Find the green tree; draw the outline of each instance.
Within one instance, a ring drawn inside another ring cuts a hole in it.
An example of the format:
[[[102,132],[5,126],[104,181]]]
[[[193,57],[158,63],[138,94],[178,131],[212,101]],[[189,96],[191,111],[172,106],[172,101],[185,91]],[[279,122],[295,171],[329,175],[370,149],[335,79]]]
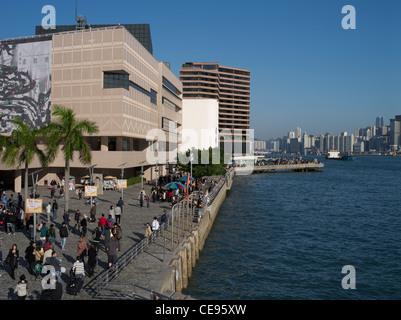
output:
[[[24,195],[26,200],[28,196],[29,166],[36,155],[38,157],[41,163],[42,167],[47,167],[47,161],[44,152],[38,146],[37,140],[41,135],[40,129],[31,127],[19,118],[14,118],[11,123],[16,127],[8,138],[5,139],[2,157],[2,162],[6,164],[9,167],[14,167],[16,164],[18,169],[24,164],[25,174],[25,180],[24,185],[25,193]]]
[[[192,163],[192,175],[195,177],[222,175],[226,174],[224,169],[228,163],[224,163],[225,157],[224,148],[218,148],[212,149],[212,148],[201,150],[192,148],[192,150],[187,150],[184,155],[189,158],[191,153],[198,156],[196,163]],[[181,169],[185,172],[191,172],[191,163],[189,162],[185,164],[179,161],[181,160],[183,155],[178,156],[178,163]],[[202,153],[207,153],[208,159],[208,163],[202,163]],[[213,155],[218,156],[219,162],[217,163],[213,163]]]
[[[91,164],[91,149],[89,145],[85,140],[85,134],[91,135],[98,132],[98,127],[95,122],[87,120],[78,120],[73,110],[60,105],[54,105],[52,114],[54,118],[43,131],[47,138],[47,143],[46,150],[50,163],[54,161],[61,146],[61,150],[65,161],[65,172],[64,176],[65,182],[65,210],[69,211],[69,188],[70,166],[70,162],[74,160],[74,152],[78,152],[80,162],[84,164]]]

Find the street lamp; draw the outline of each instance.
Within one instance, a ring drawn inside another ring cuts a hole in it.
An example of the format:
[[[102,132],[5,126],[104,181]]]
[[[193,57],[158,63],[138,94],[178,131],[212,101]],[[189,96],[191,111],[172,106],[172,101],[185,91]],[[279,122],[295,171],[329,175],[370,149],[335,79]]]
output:
[[[97,164],[93,165],[87,168],[89,170],[90,176],[90,184],[92,187],[93,181],[93,170],[96,165],[97,167]],[[90,204],[92,208],[93,202],[93,198],[91,195],[90,200]]]
[[[33,198],[37,199],[36,198],[36,191],[38,178],[38,174],[36,177],[36,182],[34,179],[34,175],[44,170],[42,169],[40,169],[31,173],[32,175],[33,190],[32,194]],[[37,215],[38,214],[34,213],[34,240],[36,244],[36,239],[37,221]]]
[[[119,167],[121,167],[121,179],[125,178],[124,177],[124,166],[128,163],[122,163],[124,164],[120,164]],[[123,189],[125,188],[121,188],[121,197],[123,201]]]

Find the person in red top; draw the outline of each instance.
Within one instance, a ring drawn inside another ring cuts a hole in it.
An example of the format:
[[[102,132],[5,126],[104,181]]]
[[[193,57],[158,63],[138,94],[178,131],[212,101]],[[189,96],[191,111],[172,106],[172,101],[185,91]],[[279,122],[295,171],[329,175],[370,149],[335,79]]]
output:
[[[104,237],[104,233],[105,227],[107,223],[107,219],[103,216],[105,215],[103,213],[101,217],[99,220],[99,226],[101,229],[101,236]]]

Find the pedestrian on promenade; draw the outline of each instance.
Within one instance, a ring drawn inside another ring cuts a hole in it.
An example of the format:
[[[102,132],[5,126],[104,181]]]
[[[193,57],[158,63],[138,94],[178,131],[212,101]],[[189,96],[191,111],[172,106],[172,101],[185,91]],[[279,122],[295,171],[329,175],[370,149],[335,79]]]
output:
[[[68,228],[65,222],[64,221],[59,229],[59,232],[61,240],[61,250],[65,250],[65,246],[67,238],[69,234]]]
[[[34,270],[36,271],[37,270],[36,267],[38,265],[42,265],[43,263],[44,252],[41,246],[38,241],[38,243],[37,243],[34,251],[35,259],[35,266]]]
[[[146,198],[147,204],[147,208],[151,207],[150,206],[150,194],[147,194]]]
[[[54,248],[54,247],[51,242],[50,243],[49,237],[44,238],[46,239],[43,245],[43,250],[45,253],[49,250]],[[45,262],[45,257],[44,260]]]
[[[120,224],[121,218],[121,208],[117,202],[115,209],[115,222],[119,224]]]
[[[106,247],[106,251],[108,256],[108,265],[110,269],[117,261],[117,259],[118,245],[116,239],[113,237],[111,237],[110,241],[107,245]]]
[[[112,228],[111,231],[111,236],[115,238],[117,242],[118,248],[120,251],[120,241],[122,237],[122,231],[120,226],[116,223],[115,223]]]
[[[102,232],[101,231],[99,226],[93,231],[92,236],[92,237],[96,250],[97,253],[99,250],[99,245]]]
[[[83,219],[81,221],[82,232],[81,233],[83,237],[85,237],[87,232],[87,217],[84,213]]]
[[[154,204],[156,200],[157,195],[156,192],[156,191],[154,188],[152,191],[152,200]]]
[[[48,235],[50,243],[53,245],[54,248],[54,244],[56,240],[56,230],[54,228],[54,224],[51,224],[49,229],[48,231]]]
[[[21,208],[22,208],[23,204],[23,199],[21,194],[20,193],[19,191],[17,197],[18,207]]]
[[[69,228],[69,224],[70,218],[69,213],[66,209],[65,213],[64,211],[63,220],[67,227]]]
[[[54,222],[57,218],[58,204],[55,198],[52,205],[53,218]]]
[[[161,223],[166,223],[168,219],[168,215],[166,209],[163,209],[163,213],[161,217]]]
[[[57,279],[60,283],[61,281],[61,261],[57,256],[57,254],[55,250],[52,250],[51,256],[46,258],[44,261],[45,261],[45,264],[53,266],[55,270]]]
[[[111,215],[109,215],[107,221],[107,226],[110,230],[114,224],[114,221]]]
[[[74,215],[74,222],[75,220],[74,229],[76,229],[76,227],[79,234],[80,230],[80,224],[81,216],[80,211],[81,210],[77,209]]]
[[[25,259],[27,260],[28,266],[28,270],[29,274],[34,275],[35,275],[34,269],[35,263],[35,254],[34,256],[35,245],[34,241],[30,241],[30,242],[29,246],[25,249]]]
[[[100,218],[98,223],[101,230],[101,236],[104,237],[105,226],[107,225],[107,221],[105,217],[104,218],[104,214],[102,214],[101,218]]]
[[[48,229],[46,225],[46,222],[44,222],[40,228],[40,240],[42,241],[46,241],[46,240]]]
[[[50,220],[50,214],[52,210],[52,206],[50,202],[48,202],[48,204],[46,208],[47,218],[47,222],[51,221]]]
[[[153,220],[151,225],[152,231],[155,231],[159,229],[159,223],[156,216],[155,218],[154,216],[154,220]]]
[[[17,294],[18,298],[18,300],[25,300],[27,296],[30,296],[30,293],[28,287],[28,282],[26,279],[25,275],[22,274],[20,277],[16,287],[14,290],[14,293]]]
[[[9,265],[10,269],[10,274],[12,279],[15,280],[15,274],[14,276],[15,271],[18,267],[19,250],[17,249],[17,245],[15,244],[13,244],[11,249],[10,249],[8,254],[6,258],[6,263]]]
[[[145,197],[143,193],[142,192],[139,194],[140,206],[141,207],[143,207],[144,201],[144,197]]]
[[[83,237],[81,236],[77,245],[77,249],[76,256],[79,257],[80,257],[81,261],[84,262],[84,259],[87,254],[87,248],[88,250],[87,244]]]
[[[118,204],[121,209],[121,213],[122,215],[123,211],[124,202],[122,198],[121,196],[118,202]]]
[[[83,192],[82,188],[79,188],[78,192],[79,200],[82,200],[82,196]]]
[[[111,216],[114,222],[115,220],[115,210],[113,205],[111,205],[109,211],[109,216]]]
[[[89,246],[88,253],[88,276],[91,277],[94,275],[97,261],[97,251],[94,244],[92,244]]]
[[[72,270],[74,273],[76,278],[83,280],[83,279],[85,275],[84,263],[81,257],[82,256],[77,255],[76,260],[73,265]]]
[[[8,235],[12,235],[11,234],[15,235],[15,226],[16,218],[14,214],[10,211],[9,210],[6,214],[7,231]]]
[[[146,227],[145,236],[147,238],[151,236],[152,235],[152,231],[150,226],[149,223],[146,223]]]
[[[96,205],[97,204],[93,203],[91,208],[90,211],[90,222],[92,222],[96,221]]]

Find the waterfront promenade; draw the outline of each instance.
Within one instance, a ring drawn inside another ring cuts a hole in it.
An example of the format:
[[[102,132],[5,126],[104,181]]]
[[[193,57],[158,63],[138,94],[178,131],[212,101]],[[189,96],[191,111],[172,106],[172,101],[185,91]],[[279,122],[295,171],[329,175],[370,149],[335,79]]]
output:
[[[169,213],[171,209],[171,203],[165,202],[150,202],[150,207],[146,208],[146,200],[144,207],[140,207],[138,196],[141,189],[141,183],[124,189],[124,206],[121,218],[121,226],[123,233],[123,237],[121,241],[121,248],[118,257],[144,238],[146,223],[151,223],[154,217],[160,218],[164,208]],[[15,273],[15,280],[11,279],[8,264],[0,268],[0,300],[17,299],[13,291],[21,274],[26,275],[32,296],[28,299],[38,300],[42,291],[41,277],[36,278],[29,274],[26,261],[24,257],[26,248],[29,244],[29,239],[25,229],[16,229],[15,235],[9,235],[2,230],[0,234],[1,249],[4,261],[13,243],[17,244],[19,252],[19,266]],[[63,220],[62,214],[64,207],[64,199],[57,199],[59,205],[58,216],[55,222],[52,218],[50,223],[55,225],[57,232],[55,251],[62,260],[62,264],[68,272],[62,275],[63,293],[62,299],[92,299],[91,295],[84,289],[78,296],[67,295],[65,291],[69,278],[69,271],[75,262],[79,233],[71,227],[64,252],[60,247],[60,239],[58,229]],[[142,256],[138,257],[139,267],[133,273],[121,280],[138,283],[146,287],[154,278],[162,264],[163,249],[157,241],[146,250]],[[103,213],[107,217],[111,205],[116,205],[121,195],[120,191],[106,190],[99,198],[96,216],[98,220]],[[84,199],[80,200],[75,192],[70,192],[70,210],[79,209],[81,213],[90,217],[90,205]],[[100,249],[98,255],[98,263],[95,276],[107,269],[107,255],[103,249],[104,239],[100,243]],[[38,192],[46,205],[50,200],[50,191],[44,187],[39,187]],[[88,244],[92,243],[92,232],[97,227],[97,223],[88,223],[88,229],[85,239]],[[144,184],[145,193],[150,193],[151,185]],[[93,278],[86,277],[84,287],[91,283]],[[48,220],[45,213],[38,218],[42,221]],[[74,226],[74,217],[71,213],[70,227]],[[6,191],[8,197],[12,191]]]

